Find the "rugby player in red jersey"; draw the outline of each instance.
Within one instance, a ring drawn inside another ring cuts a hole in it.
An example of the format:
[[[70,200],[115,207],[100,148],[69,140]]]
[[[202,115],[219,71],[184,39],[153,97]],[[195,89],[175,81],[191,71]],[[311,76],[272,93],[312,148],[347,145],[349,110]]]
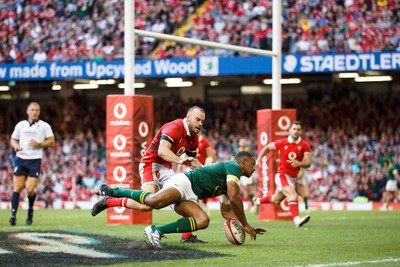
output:
[[[175,174],[172,168],[173,163],[185,165],[194,168],[202,166],[200,162],[196,159],[196,155],[198,144],[198,134],[201,130],[205,119],[205,113],[203,109],[197,106],[192,106],[188,111],[186,117],[182,119],[177,119],[171,122],[164,124],[156,134],[141,160],[139,165],[139,169],[142,185],[142,190],[154,193],[160,190],[165,182]],[[122,207],[144,211],[152,211],[151,207],[139,203],[128,198],[105,198],[93,205],[92,212],[92,216],[96,216],[100,212],[110,207]],[[181,242],[187,242],[194,243],[205,242],[190,233],[183,235]],[[184,154],[188,155],[184,159],[179,156]]]
[[[210,140],[205,136],[204,131],[200,131],[199,136],[199,140],[197,152],[197,158],[202,165],[208,165],[217,161],[217,157],[215,149]],[[209,210],[207,207],[207,203],[209,199],[210,198],[206,198],[202,199],[198,199],[201,206],[209,214]]]
[[[208,138],[206,138],[206,137],[202,131],[199,134],[199,139],[197,153],[197,158],[202,165],[208,165],[217,161],[217,156],[214,147]]]
[[[254,204],[259,205],[262,203],[271,203],[278,204],[286,198],[289,204],[289,209],[293,219],[296,228],[302,226],[310,220],[310,216],[300,217],[298,207],[298,196],[296,189],[297,178],[301,168],[308,168],[311,164],[311,159],[310,144],[301,138],[302,132],[302,124],[298,121],[294,121],[289,129],[290,133],[288,137],[270,143],[262,149],[256,161],[256,165],[260,166],[262,158],[271,150],[279,150],[281,163],[275,178],[276,190],[274,195],[268,195],[264,197],[254,199]]]

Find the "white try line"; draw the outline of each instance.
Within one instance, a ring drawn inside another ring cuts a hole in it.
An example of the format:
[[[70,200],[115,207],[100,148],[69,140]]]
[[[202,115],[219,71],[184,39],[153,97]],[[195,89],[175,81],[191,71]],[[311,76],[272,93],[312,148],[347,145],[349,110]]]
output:
[[[337,263],[317,264],[303,265],[292,266],[295,267],[321,267],[340,266],[361,265],[364,264],[374,264],[392,262],[400,262],[400,259],[398,258],[389,258],[387,259],[376,260],[364,261],[356,261],[350,262],[352,261],[347,262]]]
[[[367,216],[363,217],[324,217],[317,219],[322,221],[343,220],[379,220],[396,219],[398,219],[398,216],[392,216],[378,217]]]

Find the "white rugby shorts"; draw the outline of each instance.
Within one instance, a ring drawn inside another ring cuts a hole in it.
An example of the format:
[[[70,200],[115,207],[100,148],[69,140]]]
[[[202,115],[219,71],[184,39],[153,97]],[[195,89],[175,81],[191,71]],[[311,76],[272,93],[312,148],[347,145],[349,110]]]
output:
[[[294,178],[284,174],[282,174],[278,172],[275,176],[275,183],[277,188],[279,192],[282,192],[282,190],[285,185],[289,185],[290,186],[295,187],[297,178]]]
[[[181,195],[181,199],[184,200],[192,201],[196,203],[197,203],[198,199],[198,196],[193,192],[190,180],[189,179],[184,173],[178,173],[168,179],[167,180],[163,185],[164,188],[173,187],[179,191]]]
[[[397,191],[397,181],[395,180],[388,180],[386,184],[386,188],[385,186],[386,191]]]
[[[147,184],[156,184],[159,188],[160,189],[162,188],[164,183],[170,178],[176,174],[172,169],[168,168],[161,164],[157,163],[140,163],[139,166],[139,172],[141,179],[142,188]]]

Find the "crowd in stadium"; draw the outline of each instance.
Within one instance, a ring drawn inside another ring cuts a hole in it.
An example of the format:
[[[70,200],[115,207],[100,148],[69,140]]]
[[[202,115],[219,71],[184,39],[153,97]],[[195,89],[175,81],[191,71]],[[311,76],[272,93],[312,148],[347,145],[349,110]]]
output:
[[[114,60],[123,58],[124,15],[124,0],[105,1],[79,0],[64,1],[34,0],[28,1],[22,0],[4,1],[0,2],[0,63],[31,62],[37,63],[48,62],[93,61]],[[284,53],[305,54],[363,52],[390,51],[400,51],[400,3],[395,0],[386,0],[370,1],[364,0],[332,1],[299,1],[287,0],[282,2],[283,6],[282,27],[282,49]],[[264,49],[271,49],[272,41],[272,1],[238,0],[161,1],[139,0],[135,2],[135,27],[139,29],[167,34],[171,33],[191,38]],[[207,49],[195,46],[159,42],[153,38],[139,37],[136,40],[136,56],[160,58],[206,56],[234,56],[236,52]]]
[[[400,97],[387,95],[367,95],[350,88],[340,90],[334,90],[329,94],[319,94],[314,90],[307,99],[298,98],[286,99],[283,108],[297,108],[297,118],[304,123],[304,138],[310,142],[314,161],[308,171],[307,178],[310,190],[310,199],[316,201],[350,201],[360,196],[375,201],[382,201],[387,172],[387,163],[400,161]],[[77,200],[88,200],[94,195],[90,192],[94,184],[105,181],[105,153],[104,121],[105,108],[104,103],[93,103],[76,93],[69,101],[56,98],[42,104],[41,118],[51,124],[56,137],[56,147],[46,151],[43,162],[39,197],[51,204],[55,199],[72,200],[75,191]],[[176,119],[176,114],[185,114],[187,108],[194,104],[203,106],[207,113],[205,125],[209,137],[216,148],[219,160],[229,160],[237,147],[240,138],[246,138],[249,149],[257,153],[256,122],[256,110],[260,109],[259,98],[255,97],[251,104],[234,98],[228,103],[200,103],[194,100],[185,101],[183,105],[174,105],[175,101],[183,101],[178,97],[172,96],[167,98],[155,99],[154,125],[155,131],[165,122]],[[0,165],[0,192],[2,201],[9,201],[12,191],[12,163],[14,154],[9,145],[9,139],[15,122],[24,117],[24,108],[16,109],[14,105],[0,107],[0,113],[6,115],[0,117],[0,125],[5,126],[0,141],[1,160]]]
[[[376,201],[382,201],[386,181],[387,163],[400,162],[400,97],[387,95],[366,95],[350,88],[342,88],[329,94],[312,91],[306,99],[297,98],[285,99],[284,108],[296,108],[298,118],[304,123],[306,139],[311,143],[313,154],[313,165],[309,168],[307,178],[309,183],[311,200],[350,201],[360,196]],[[61,1],[38,0],[0,0],[0,63],[94,61],[122,59],[124,28],[123,12],[124,0],[106,1],[79,0]],[[297,1],[287,0],[282,2],[283,7],[282,24],[283,53],[304,54],[391,51],[400,51],[400,2],[395,0]],[[77,93],[68,101],[56,98],[42,105],[42,118],[52,125],[56,138],[56,148],[46,150],[41,178],[40,198],[51,204],[55,199],[70,200],[75,197],[79,200],[88,200],[93,195],[90,191],[94,184],[105,181],[105,103],[94,103]],[[135,28],[162,33],[172,33],[192,38],[264,49],[271,49],[272,37],[272,1],[239,0],[177,1],[135,0]],[[173,97],[154,100],[157,111],[154,115],[155,131],[164,123],[175,119],[177,114],[185,114],[186,108],[194,104],[203,106],[208,114],[205,125],[209,137],[215,145],[219,160],[231,159],[241,137],[249,141],[247,146],[256,153],[256,110],[262,108],[259,100],[256,96],[251,104],[234,98],[228,103],[200,103],[192,99],[181,106],[173,105],[181,99]],[[12,166],[14,154],[9,145],[10,135],[16,122],[24,117],[25,110],[19,109],[14,105],[1,105],[0,110],[0,124],[3,132],[0,138],[0,201],[9,201],[12,191]],[[152,38],[136,38],[136,56],[161,58],[207,56],[235,56],[235,52],[209,49],[193,46],[160,42]]]

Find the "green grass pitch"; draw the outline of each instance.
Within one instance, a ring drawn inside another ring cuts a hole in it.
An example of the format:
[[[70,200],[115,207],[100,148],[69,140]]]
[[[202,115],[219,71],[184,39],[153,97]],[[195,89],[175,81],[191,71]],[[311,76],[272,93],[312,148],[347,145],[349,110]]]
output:
[[[211,211],[211,223],[208,228],[194,233],[202,239],[207,240],[209,244],[180,244],[180,234],[170,234],[162,240],[163,244],[221,253],[229,256],[226,257],[201,259],[197,260],[181,260],[138,263],[133,262],[113,265],[112,266],[202,266],[222,266],[226,267],[237,266],[366,266],[400,266],[400,211],[311,211],[311,221],[303,227],[296,229],[291,221],[259,221],[256,215],[247,212],[248,221],[253,225],[267,228],[268,232],[264,235],[259,235],[256,241],[251,241],[248,235],[244,246],[232,246],[226,239],[223,232],[223,219],[218,211]],[[32,226],[24,226],[26,210],[19,210],[17,220],[17,226],[11,227],[8,222],[10,210],[0,210],[0,232],[49,231],[75,231],[82,234],[101,234],[132,239],[147,240],[142,231],[146,225],[110,225],[106,223],[106,213],[101,213],[96,217],[92,217],[89,210],[48,210],[43,209],[35,211],[34,222]],[[158,225],[178,219],[178,215],[169,210],[162,210],[153,212],[153,222]],[[0,242],[0,253],[2,248]]]

